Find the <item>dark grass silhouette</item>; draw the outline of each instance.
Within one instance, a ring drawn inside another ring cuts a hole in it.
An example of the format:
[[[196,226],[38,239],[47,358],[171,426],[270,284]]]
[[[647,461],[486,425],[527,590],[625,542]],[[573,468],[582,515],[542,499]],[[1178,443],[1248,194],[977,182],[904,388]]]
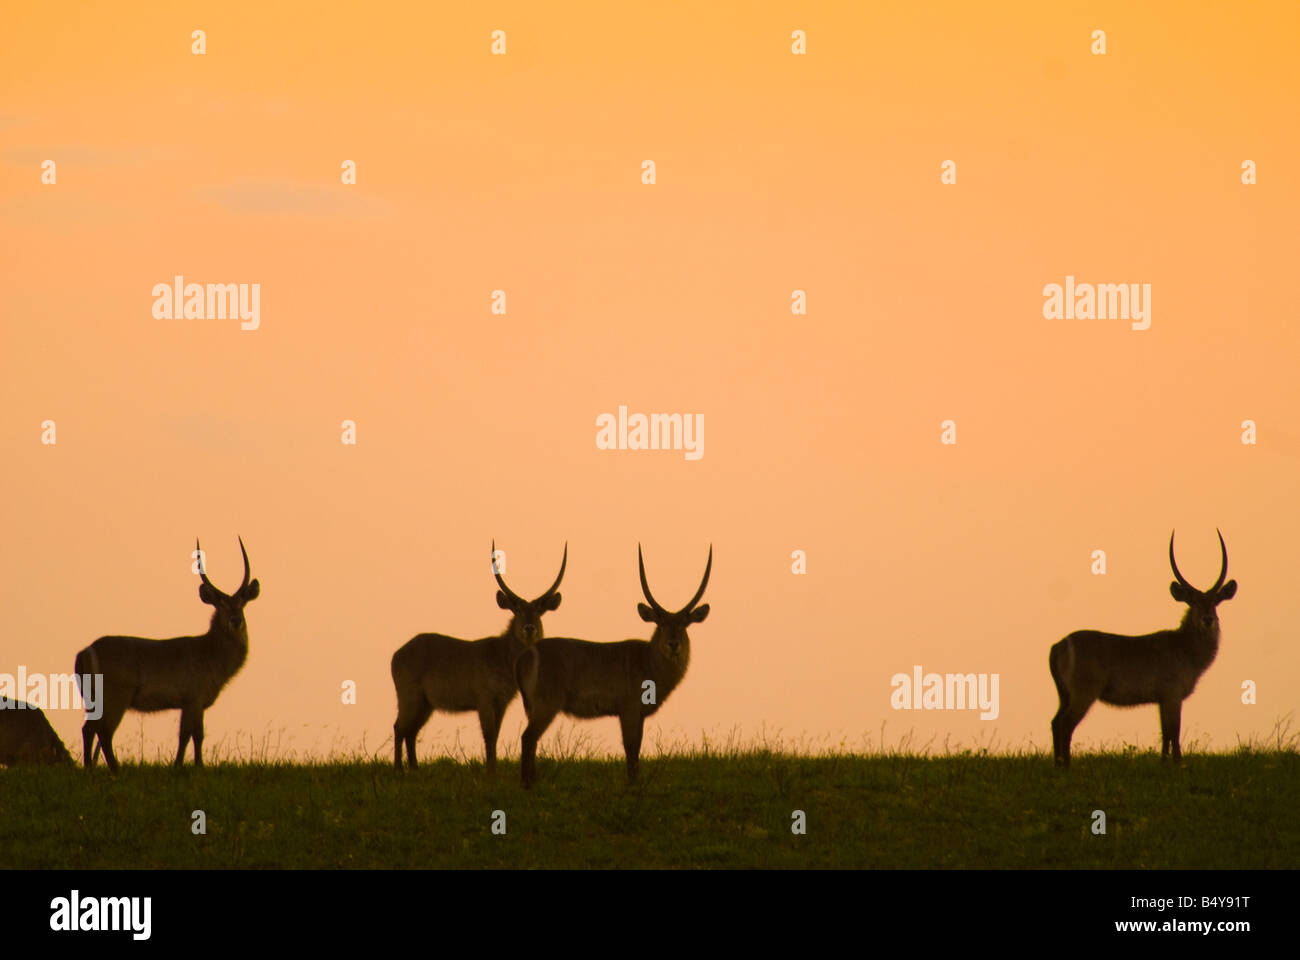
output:
[[[24,867],[963,867],[1290,868],[1300,861],[1300,760],[1295,736],[1280,724],[1277,737],[1224,754],[1197,754],[1176,768],[1137,748],[1080,755],[1067,778],[1038,749],[997,756],[973,750],[932,757],[901,752],[791,754],[783,743],[674,746],[643,759],[639,783],[627,785],[622,757],[590,758],[581,735],[566,737],[562,727],[548,739],[537,785],[527,792],[513,775],[487,779],[482,761],[435,760],[414,771],[395,772],[387,757],[316,764],[279,763],[265,742],[230,752],[259,762],[211,763],[203,769],[124,764],[116,778],[67,766],[0,769],[0,839],[8,865]],[[507,832],[501,837],[490,830],[493,810],[505,811]],[[1092,835],[1093,810],[1107,813],[1107,835]],[[191,833],[193,810],[206,813],[207,835]],[[795,809],[806,813],[807,835],[790,832]],[[517,761],[502,759],[502,774],[512,773]]]

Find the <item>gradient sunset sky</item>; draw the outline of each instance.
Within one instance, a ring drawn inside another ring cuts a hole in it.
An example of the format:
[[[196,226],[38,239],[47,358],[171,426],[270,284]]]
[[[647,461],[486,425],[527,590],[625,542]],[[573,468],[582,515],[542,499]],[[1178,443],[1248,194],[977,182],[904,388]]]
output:
[[[646,728],[646,744],[777,732],[812,749],[900,743],[1050,750],[1049,645],[1076,628],[1142,633],[1178,624],[1165,549],[1175,528],[1181,571],[1202,589],[1218,574],[1218,526],[1241,590],[1221,608],[1222,650],[1183,711],[1183,749],[1225,749],[1268,732],[1300,703],[1300,380],[1295,284],[1300,196],[1296,4],[1093,4],[528,4],[24,4],[0,12],[0,448],[3,452],[0,672],[71,672],[75,653],[103,633],[169,637],[207,628],[189,552],[201,536],[216,586],[238,586],[242,535],[263,593],[249,608],[250,660],[206,715],[208,753],[269,736],[305,757],[360,747],[391,757],[391,652],[419,631],[481,638],[505,627],[488,564],[491,539],[506,552],[509,585],[531,597],[548,586],[569,543],[562,607],[544,619],[547,635],[609,640],[650,636],[636,612],[638,541],[657,600],[675,609],[695,591],[712,543],[713,570],[686,680]],[[1000,674],[1000,716],[890,709],[891,676],[923,670]],[[704,415],[704,453],[597,450],[596,417],[628,410]],[[189,283],[260,283],[260,329],[222,319],[154,319],[152,287],[182,274]],[[1152,284],[1150,330],[1121,319],[1045,320],[1043,287],[1077,282]],[[1160,745],[1157,709],[1095,707],[1077,731],[1076,746]],[[114,742],[122,759],[175,751],[176,711],[125,720]],[[483,753],[474,715],[434,715],[420,751]],[[502,727],[501,751],[516,756],[524,711],[516,699]],[[50,721],[77,754],[81,715],[55,710]],[[579,724],[604,749],[619,750],[616,720]],[[791,314],[792,290],[807,291],[807,315]],[[807,55],[791,53],[793,30],[806,31]],[[495,289],[507,292],[506,316],[490,312]],[[506,55],[491,54],[493,30],[506,31]],[[791,573],[794,550],[807,551],[807,574]],[[1095,549],[1106,550],[1107,574],[1090,572]],[[357,422],[357,444],[340,443],[346,419]],[[56,161],[57,183],[42,184],[42,161]],[[1257,444],[1242,444],[1242,421],[1256,422]]]

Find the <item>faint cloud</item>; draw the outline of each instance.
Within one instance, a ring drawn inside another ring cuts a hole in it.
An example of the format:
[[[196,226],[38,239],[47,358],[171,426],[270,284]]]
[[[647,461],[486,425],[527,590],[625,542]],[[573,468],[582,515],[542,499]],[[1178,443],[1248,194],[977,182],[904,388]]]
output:
[[[278,214],[302,216],[383,216],[389,213],[388,204],[381,199],[365,193],[352,186],[325,187],[318,184],[288,181],[240,181],[228,184],[198,188],[198,193],[206,199],[236,213],[245,214]]]
[[[38,147],[18,147],[0,152],[0,162],[19,165],[38,164],[51,159],[61,165],[65,164],[81,166],[112,166],[152,164],[165,152],[174,152],[176,148],[160,145],[125,147],[112,147],[89,145],[47,145]]]

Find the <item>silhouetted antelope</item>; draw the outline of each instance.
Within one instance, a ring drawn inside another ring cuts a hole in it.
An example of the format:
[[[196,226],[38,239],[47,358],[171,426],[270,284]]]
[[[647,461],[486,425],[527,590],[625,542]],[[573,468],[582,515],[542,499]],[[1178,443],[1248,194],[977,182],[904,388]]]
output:
[[[181,766],[188,741],[193,740],[195,765],[202,766],[203,715],[229,680],[241,669],[248,655],[248,633],[243,607],[260,595],[259,581],[250,579],[249,559],[240,538],[244,569],[242,585],[232,596],[222,593],[208,580],[204,563],[200,562],[200,600],[215,607],[207,634],[159,640],[125,636],[103,636],[78,653],[74,665],[79,682],[82,675],[102,674],[102,714],[98,720],[87,719],[83,727],[83,762],[92,768],[100,748],[111,771],[119,768],[112,747],[112,738],[127,709],[145,712],[180,709],[179,747],[174,765]]]
[[[689,661],[688,625],[704,621],[709,612],[709,604],[696,608],[708,583],[711,568],[712,548],[700,587],[690,601],[676,613],[667,611],[655,601],[648,586],[641,551],[638,545],[641,588],[649,605],[638,603],[640,618],[656,625],[650,641],[634,639],[611,643],[596,643],[569,638],[547,638],[522,654],[516,664],[516,678],[529,720],[522,738],[522,777],[525,787],[536,781],[536,747],[539,739],[559,712],[580,718],[619,716],[630,782],[636,780],[644,722],[683,680]]]
[[[51,726],[42,710],[27,703],[0,697],[0,765],[73,763],[72,758],[61,740]]]
[[[398,715],[394,725],[395,765],[401,770],[403,742],[410,768],[416,768],[415,744],[419,732],[434,710],[449,712],[477,711],[485,743],[487,772],[495,771],[497,739],[504,712],[517,693],[513,669],[517,656],[543,637],[541,615],[558,608],[562,597],[557,591],[567,566],[567,542],[560,570],[552,586],[538,598],[528,602],[510,590],[497,569],[493,542],[493,574],[500,589],[496,596],[498,606],[513,613],[502,635],[469,641],[438,634],[419,634],[398,649],[391,658],[391,671],[398,699]]]
[[[1154,703],[1159,705],[1162,734],[1162,760],[1172,751],[1174,762],[1181,761],[1180,736],[1181,706],[1217,655],[1220,632],[1216,605],[1235,596],[1237,581],[1224,582],[1227,574],[1227,550],[1220,532],[1222,563],[1218,579],[1207,592],[1197,591],[1181,576],[1174,558],[1174,538],[1171,532],[1169,558],[1175,581],[1169,586],[1173,598],[1189,606],[1179,627],[1140,636],[1119,635],[1088,630],[1074,632],[1052,646],[1048,661],[1060,700],[1060,708],[1051,722],[1056,764],[1069,767],[1071,734],[1095,700],[1120,707]]]

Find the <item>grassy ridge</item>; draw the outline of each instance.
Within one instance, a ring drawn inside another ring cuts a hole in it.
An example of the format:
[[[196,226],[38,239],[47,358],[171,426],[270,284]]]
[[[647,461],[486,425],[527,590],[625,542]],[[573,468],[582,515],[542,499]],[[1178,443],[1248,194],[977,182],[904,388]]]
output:
[[[163,766],[125,766],[117,777],[70,768],[0,769],[0,860],[13,867],[748,867],[1296,867],[1300,861],[1300,754],[1283,751],[1191,756],[1177,769],[1148,753],[1083,755],[1067,775],[1042,756],[798,756],[757,751],[724,756],[670,756],[643,760],[641,784],[627,787],[621,760],[541,760],[542,782],[530,793],[518,786],[518,763],[502,763],[491,781],[480,764],[440,760],[403,775],[380,763],[220,765],[177,771]],[[807,835],[792,835],[792,810],[806,811]],[[192,810],[206,813],[207,835],[192,834]],[[1106,836],[1091,833],[1095,808],[1106,812]],[[506,835],[491,833],[494,810],[505,811]]]

